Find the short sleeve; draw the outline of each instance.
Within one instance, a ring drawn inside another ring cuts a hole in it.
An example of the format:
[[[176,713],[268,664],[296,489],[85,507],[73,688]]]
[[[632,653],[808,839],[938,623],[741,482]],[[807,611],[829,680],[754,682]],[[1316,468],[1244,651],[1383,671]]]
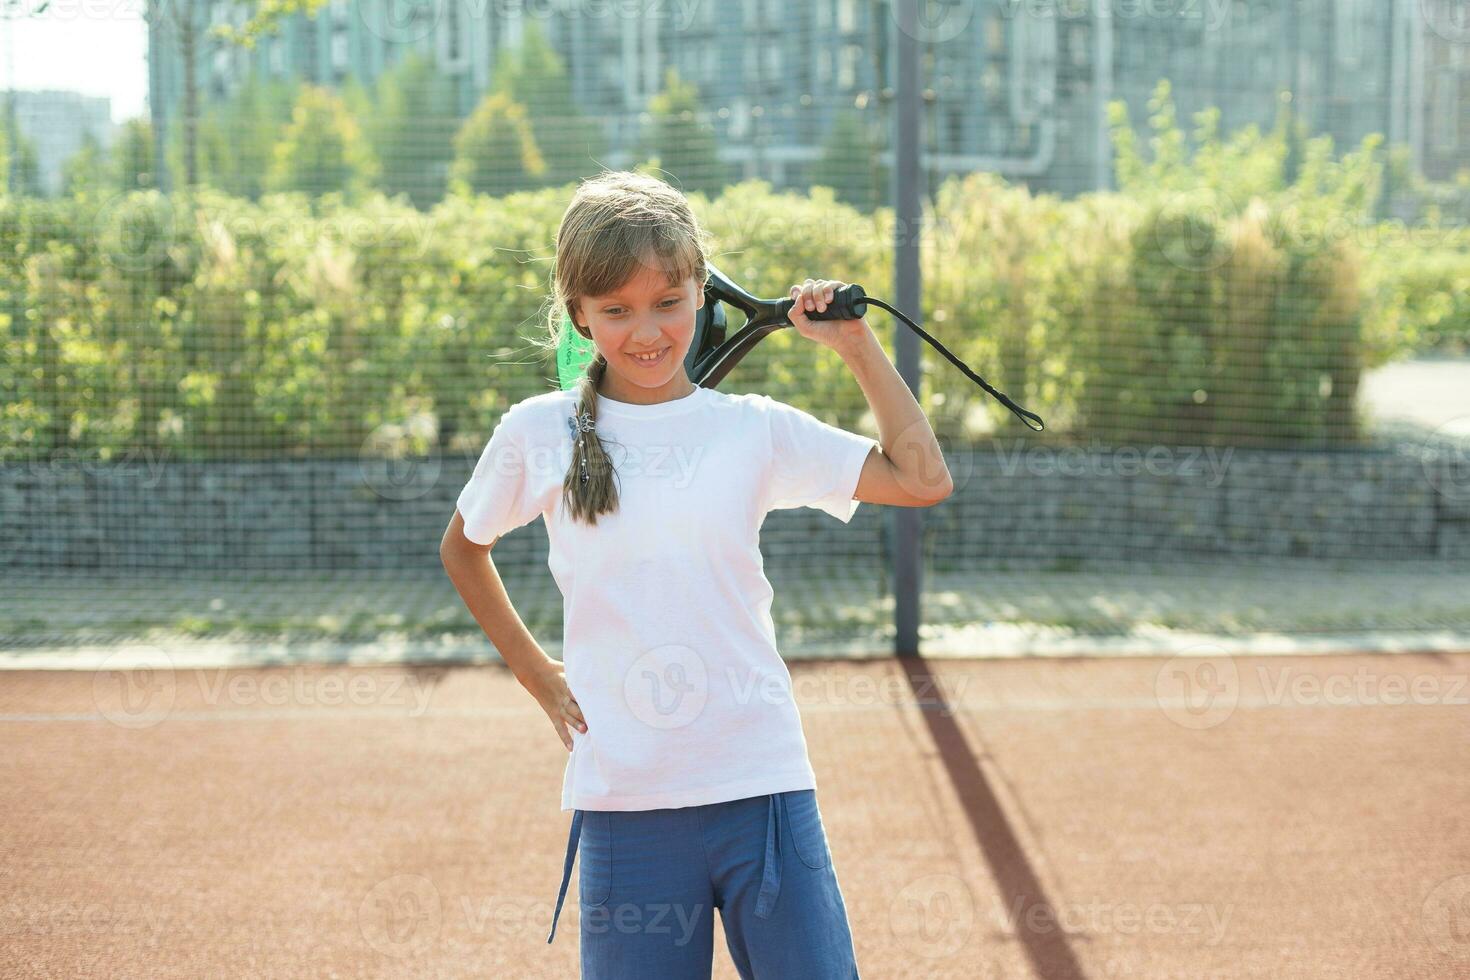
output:
[[[515,404],[501,416],[479,459],[471,476],[458,495],[456,506],[463,518],[465,537],[478,544],[487,545],[506,533],[531,521],[541,512],[538,496],[533,489],[532,473],[527,463],[526,442],[524,433],[525,413]]]
[[[854,497],[864,463],[877,442],[872,438],[831,425],[800,409],[763,395],[770,427],[772,456],[767,489],[767,510],[807,506],[824,511],[845,523],[850,521],[859,503]]]

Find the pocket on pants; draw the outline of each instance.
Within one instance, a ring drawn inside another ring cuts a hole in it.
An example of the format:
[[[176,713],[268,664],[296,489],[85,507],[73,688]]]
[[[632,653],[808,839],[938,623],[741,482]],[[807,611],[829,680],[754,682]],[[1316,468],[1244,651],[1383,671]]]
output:
[[[827,841],[814,789],[785,792],[785,810],[796,851],[803,864],[812,869],[821,869],[828,865],[830,857]]]
[[[610,895],[612,862],[611,815],[606,811],[583,811],[583,824],[581,830],[579,864],[579,900],[582,906],[595,907],[606,904]]]

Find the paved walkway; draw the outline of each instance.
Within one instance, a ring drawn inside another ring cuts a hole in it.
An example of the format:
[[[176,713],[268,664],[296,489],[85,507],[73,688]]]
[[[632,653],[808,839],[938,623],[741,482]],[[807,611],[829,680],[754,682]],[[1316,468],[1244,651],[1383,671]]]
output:
[[[1470,650],[1470,566],[1427,561],[1377,564],[1283,563],[1245,567],[1207,564],[1066,571],[1015,570],[925,577],[923,653],[937,657],[1171,654],[1206,644],[1241,653],[1286,653],[1343,650]],[[157,662],[181,667],[316,662],[498,662],[498,657],[443,573],[230,575],[144,578],[31,577],[0,594],[0,667],[81,667]],[[786,658],[889,656],[893,651],[893,598],[868,574],[833,577],[815,588],[809,581],[782,578],[772,570],[779,646]],[[507,576],[507,589],[533,634],[553,656],[560,652],[561,598],[543,570]]]
[[[1423,359],[1396,362],[1364,373],[1359,392],[1359,406],[1371,425],[1396,427],[1406,424],[1430,431],[1442,429],[1462,436],[1470,436],[1470,359]]]

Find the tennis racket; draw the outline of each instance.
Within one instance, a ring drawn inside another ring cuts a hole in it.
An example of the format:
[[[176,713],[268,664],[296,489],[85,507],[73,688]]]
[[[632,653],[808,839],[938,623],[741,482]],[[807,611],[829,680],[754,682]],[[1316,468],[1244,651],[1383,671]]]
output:
[[[761,299],[744,290],[712,264],[707,264],[709,278],[705,290],[705,303],[697,313],[693,340],[685,359],[686,372],[693,382],[703,387],[715,387],[757,343],[773,331],[793,325],[788,316],[793,304],[792,298]],[[996,398],[1034,431],[1043,431],[1044,423],[1040,416],[1025,409],[991,385],[903,313],[886,303],[867,295],[856,282],[835,290],[833,299],[823,311],[808,311],[809,320],[857,319],[863,317],[869,304],[884,309],[906,324],[990,395]],[[573,387],[595,353],[594,345],[575,331],[568,318],[564,318],[557,354],[559,380],[563,389]],[[727,304],[745,314],[746,322],[736,334],[727,337]]]

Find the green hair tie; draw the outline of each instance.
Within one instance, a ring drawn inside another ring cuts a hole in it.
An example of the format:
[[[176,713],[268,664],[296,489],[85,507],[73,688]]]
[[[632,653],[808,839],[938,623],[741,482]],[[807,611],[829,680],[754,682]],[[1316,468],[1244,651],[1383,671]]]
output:
[[[587,366],[596,354],[595,343],[584,337],[575,329],[569,316],[564,314],[560,331],[557,349],[557,367],[560,386],[563,391],[574,388],[584,374]]]

